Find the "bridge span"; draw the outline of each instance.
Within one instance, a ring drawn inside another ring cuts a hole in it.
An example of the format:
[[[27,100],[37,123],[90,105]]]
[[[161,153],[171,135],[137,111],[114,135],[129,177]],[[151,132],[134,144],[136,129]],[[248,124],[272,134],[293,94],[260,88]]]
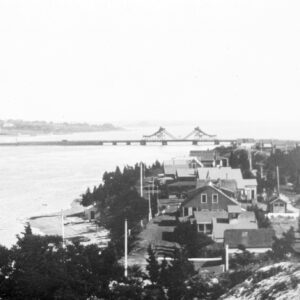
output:
[[[24,141],[16,142],[0,143],[0,147],[9,146],[101,146],[108,145],[112,146],[123,145],[138,145],[145,146],[151,144],[159,144],[165,146],[171,144],[179,143],[183,143],[195,145],[199,145],[204,143],[208,143],[218,145],[224,143],[235,145],[241,143],[241,141],[233,139],[214,139],[216,140],[208,139],[196,140],[174,139],[153,140],[135,139],[119,140],[77,140],[79,141],[73,140],[49,141]]]
[[[208,134],[203,131],[198,127],[194,128],[194,130],[186,136],[184,138],[176,137],[168,132],[164,127],[160,127],[157,131],[152,134],[148,135],[144,135],[142,139],[120,139],[98,140],[68,140],[66,139],[58,141],[20,141],[4,143],[0,143],[0,147],[3,146],[95,146],[114,145],[112,146],[121,145],[138,145],[145,146],[148,144],[159,144],[164,146],[169,144],[182,143],[186,143],[194,145],[202,144],[206,143],[218,145],[224,143],[228,143],[232,145],[237,145],[241,143],[247,142],[246,139],[241,140],[231,139],[217,139],[215,135]]]

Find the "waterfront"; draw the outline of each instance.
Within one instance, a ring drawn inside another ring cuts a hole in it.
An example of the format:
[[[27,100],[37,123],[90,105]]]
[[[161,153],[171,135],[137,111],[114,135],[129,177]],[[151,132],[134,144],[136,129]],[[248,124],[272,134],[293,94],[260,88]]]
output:
[[[157,159],[161,161],[171,157],[187,155],[193,147],[189,145],[182,146],[149,146],[145,147],[137,146],[97,147],[90,146],[76,147],[9,147],[0,149],[0,209],[1,213],[0,224],[0,244],[9,246],[16,241],[15,235],[23,230],[26,219],[32,216],[46,214],[69,208],[72,201],[80,196],[87,188],[99,184],[105,171],[114,170],[116,166],[132,165],[137,162],[142,161],[148,164],[152,163]]]
[[[28,217],[60,211],[70,207],[71,202],[82,194],[88,188],[99,184],[104,172],[114,170],[116,166],[132,165],[140,161],[150,164],[157,160],[163,160],[178,156],[186,156],[193,149],[199,149],[200,146],[184,145],[173,145],[169,146],[153,145],[142,146],[136,145],[127,146],[123,145],[116,146],[85,146],[63,147],[59,146],[45,147],[0,147],[0,209],[1,213],[0,224],[0,243],[9,246],[16,241],[15,235],[21,232]],[[158,127],[147,127],[143,128],[112,132],[86,133],[67,135],[56,135],[9,137],[4,136],[0,137],[0,142],[27,141],[37,141],[71,139],[76,140],[119,138],[141,138],[143,134],[152,134]],[[203,126],[203,130],[213,134],[218,132],[218,138],[233,138],[243,136],[256,138],[271,136],[275,131],[268,130],[268,126],[257,131],[257,135],[251,135],[252,128],[248,125],[248,131],[242,126],[233,131],[233,126],[223,126],[223,132],[218,126],[212,127]],[[169,131],[182,137],[191,132],[194,126],[176,126],[166,127]],[[281,134],[285,131],[282,127],[273,137],[278,138],[284,138]],[[298,137],[288,136],[285,138],[300,138]],[[244,130],[245,134],[238,134]],[[201,147],[207,149],[208,145]]]

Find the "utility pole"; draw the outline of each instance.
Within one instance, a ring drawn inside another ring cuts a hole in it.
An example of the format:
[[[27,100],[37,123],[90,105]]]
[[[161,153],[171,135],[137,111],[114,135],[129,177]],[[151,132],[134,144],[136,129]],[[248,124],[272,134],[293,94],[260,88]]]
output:
[[[125,247],[124,252],[124,276],[127,277],[128,275],[128,232],[127,219],[125,219],[125,232],[124,249]]]
[[[229,247],[227,243],[225,246],[225,271],[228,271],[229,269]]]
[[[279,168],[277,164],[276,168],[277,174],[277,185],[278,197],[280,193],[280,181],[279,172]]]
[[[64,249],[65,247],[65,236],[64,223],[64,219],[63,210],[61,210],[61,224],[62,240],[62,245]]]
[[[251,147],[248,151],[249,166],[251,173],[252,171],[252,158]]]
[[[140,196],[143,197],[143,164],[144,163],[140,162]]]
[[[148,196],[149,210],[149,217],[148,215],[149,222],[152,218],[152,214],[151,203],[151,194],[148,188]]]

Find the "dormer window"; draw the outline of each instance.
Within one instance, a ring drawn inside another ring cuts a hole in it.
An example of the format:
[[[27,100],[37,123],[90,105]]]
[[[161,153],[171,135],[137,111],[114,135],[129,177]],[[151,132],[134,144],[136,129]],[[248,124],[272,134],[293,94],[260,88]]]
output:
[[[201,194],[201,203],[207,203],[207,194]]]

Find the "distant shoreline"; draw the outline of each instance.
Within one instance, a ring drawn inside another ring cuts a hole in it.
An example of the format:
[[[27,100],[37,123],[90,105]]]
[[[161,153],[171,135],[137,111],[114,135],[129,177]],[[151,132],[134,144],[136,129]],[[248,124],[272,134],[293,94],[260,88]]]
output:
[[[117,127],[113,127],[115,128],[105,129],[90,129],[74,131],[70,130],[54,131],[55,132],[49,131],[45,131],[25,130],[6,130],[0,129],[0,136],[13,137],[30,136],[51,135],[58,135],[56,136],[70,134],[83,133],[100,132],[119,131],[123,131],[124,129],[125,128]]]
[[[34,121],[12,120],[0,120],[0,135],[5,136],[9,136],[30,135],[34,136],[38,135],[57,134],[57,135],[90,132],[101,132],[114,131],[125,130],[122,128],[114,125],[110,123],[97,124],[79,123],[59,123],[40,121]]]

